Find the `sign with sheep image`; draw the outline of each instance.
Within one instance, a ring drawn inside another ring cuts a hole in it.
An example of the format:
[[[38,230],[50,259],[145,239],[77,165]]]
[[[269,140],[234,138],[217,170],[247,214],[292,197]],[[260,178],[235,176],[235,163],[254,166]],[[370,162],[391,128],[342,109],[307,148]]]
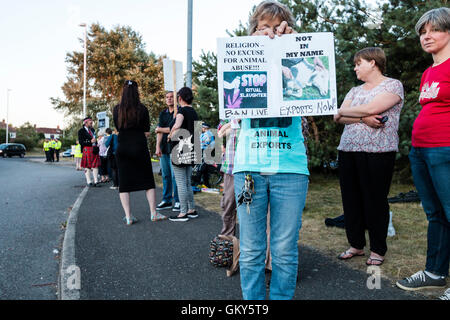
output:
[[[337,113],[336,75],[334,49],[334,38],[332,33],[285,34],[284,36],[272,38],[261,36],[225,38],[218,38],[218,65],[219,113],[221,119],[258,118],[331,115]]]

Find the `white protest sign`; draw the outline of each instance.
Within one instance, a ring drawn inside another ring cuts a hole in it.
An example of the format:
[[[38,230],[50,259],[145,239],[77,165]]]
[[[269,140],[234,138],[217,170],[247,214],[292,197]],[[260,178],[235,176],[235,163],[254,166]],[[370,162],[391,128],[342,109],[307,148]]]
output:
[[[307,116],[330,115],[337,113],[337,101],[334,38],[332,33],[305,33],[285,35],[271,39],[266,36],[218,38],[218,66],[219,114],[221,119]]]
[[[98,112],[97,114],[98,124],[98,128],[99,130],[105,128],[105,129],[109,127],[109,118],[107,115],[106,111],[102,112]]]
[[[168,59],[163,59],[164,86],[165,91],[174,91],[174,74],[176,74],[175,78],[176,80],[176,86],[175,90],[179,90],[180,88],[184,87],[183,73],[182,66],[182,62]],[[173,65],[175,64],[175,70],[173,66]]]

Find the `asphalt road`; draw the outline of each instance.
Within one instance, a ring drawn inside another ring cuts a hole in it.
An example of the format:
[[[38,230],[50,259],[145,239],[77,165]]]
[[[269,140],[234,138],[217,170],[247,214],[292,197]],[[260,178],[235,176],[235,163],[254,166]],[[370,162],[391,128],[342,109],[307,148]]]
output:
[[[56,299],[59,258],[59,252],[54,254],[54,250],[60,250],[62,235],[61,224],[66,221],[68,208],[73,204],[85,185],[84,175],[69,164],[45,164],[40,159],[36,159],[32,162],[26,159],[12,158],[0,158],[0,300],[6,299],[23,300],[21,299],[33,300],[37,299],[50,300]]]
[[[131,193],[131,205],[133,214],[139,219],[139,223],[126,227],[122,221],[123,213],[117,192],[106,187],[90,189],[79,210],[76,235],[76,260],[81,272],[81,299],[132,300],[153,299],[176,300],[242,300],[239,273],[230,278],[226,277],[225,270],[213,267],[208,260],[210,240],[221,230],[221,219],[217,213],[207,211],[197,207],[200,216],[185,223],[167,221],[149,222],[149,211],[144,192]],[[375,289],[369,289],[367,285],[370,274],[348,268],[345,263],[324,256],[314,249],[302,246],[299,249],[299,270],[297,287],[294,300],[399,300],[424,299],[424,297],[407,293],[395,287],[390,281],[381,280],[379,287],[375,281],[370,281]],[[165,210],[164,214],[172,214],[171,210]]]

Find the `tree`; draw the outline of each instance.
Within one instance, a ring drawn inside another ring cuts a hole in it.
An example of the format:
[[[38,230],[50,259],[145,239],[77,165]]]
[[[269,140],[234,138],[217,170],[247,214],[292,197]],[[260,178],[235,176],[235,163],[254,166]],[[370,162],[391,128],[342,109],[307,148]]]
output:
[[[158,57],[152,53],[147,53],[141,35],[127,26],[115,26],[110,32],[99,24],[92,24],[89,29],[87,40],[87,81],[86,96],[88,115],[94,117],[97,112],[106,110],[111,120],[113,107],[120,101],[123,82],[128,79],[135,80],[139,85],[141,102],[149,109],[152,126],[158,121],[159,112],[164,108],[164,98],[162,61],[163,57]],[[65,112],[66,116],[72,116],[80,126],[82,114],[83,90],[83,74],[84,52],[73,51],[66,55],[66,61],[68,74],[67,79],[62,88],[64,99],[54,98],[50,99],[56,110]],[[85,40],[80,39],[81,44]]]
[[[38,145],[39,140],[39,136],[36,132],[36,127],[29,122],[26,122],[16,130],[16,137],[14,140],[15,143],[19,143],[24,144],[28,151],[34,148]]]
[[[208,52],[206,53],[202,51],[199,61],[193,61],[193,80],[195,96],[194,105],[199,117],[202,121],[207,122],[212,127],[216,127],[219,122],[218,88],[217,77],[217,57],[214,53]]]
[[[17,132],[16,130],[17,137],[24,137],[36,140],[38,139],[38,134],[36,133],[36,129],[34,125],[33,125],[29,122],[27,122],[18,128],[17,127]]]
[[[6,142],[6,129],[0,128],[0,144],[2,144]]]
[[[447,0],[416,1],[412,0],[401,1],[397,0],[384,1],[377,12],[365,2],[357,0],[330,0],[324,1],[280,0],[292,9],[293,14],[301,24],[298,32],[333,32],[335,37],[338,102],[340,106],[349,88],[359,84],[353,72],[353,55],[362,48],[371,46],[380,47],[385,51],[387,58],[387,76],[401,80],[403,84],[405,93],[404,105],[400,118],[399,135],[400,139],[397,163],[399,168],[404,170],[404,177],[410,177],[407,157],[411,143],[411,132],[412,124],[421,108],[418,102],[420,80],[422,72],[432,63],[431,57],[423,52],[420,46],[418,37],[414,30],[415,22],[428,10],[447,5]],[[338,156],[336,150],[343,127],[333,123],[330,117],[309,117],[313,138],[308,141],[311,157],[311,167],[320,169]]]

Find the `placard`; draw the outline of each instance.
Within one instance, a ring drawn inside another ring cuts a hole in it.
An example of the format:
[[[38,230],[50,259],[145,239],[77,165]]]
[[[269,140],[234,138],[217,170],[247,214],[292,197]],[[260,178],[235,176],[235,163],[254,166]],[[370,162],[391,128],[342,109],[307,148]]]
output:
[[[164,86],[165,91],[174,91],[174,72],[173,65],[175,61],[176,83],[176,90],[178,90],[184,87],[183,72],[182,66],[182,62],[168,59],[163,59]]]
[[[105,129],[109,127],[109,118],[107,115],[106,111],[102,112],[98,112],[96,115],[98,120],[98,129]]]
[[[335,66],[334,38],[332,33],[303,33],[278,36],[272,39],[266,36],[218,38],[218,68],[219,114],[221,119],[308,116],[331,115],[337,113],[336,73]]]

